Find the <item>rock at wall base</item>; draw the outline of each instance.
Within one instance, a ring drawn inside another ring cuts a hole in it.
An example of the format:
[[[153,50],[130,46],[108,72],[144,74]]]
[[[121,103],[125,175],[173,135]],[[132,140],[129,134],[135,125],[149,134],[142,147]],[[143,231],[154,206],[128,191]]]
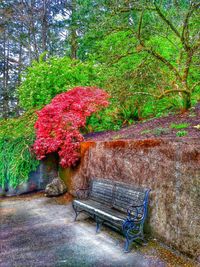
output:
[[[66,186],[62,180],[58,177],[56,178],[54,178],[52,182],[46,186],[45,191],[45,196],[49,197],[58,196],[64,194],[67,190]]]

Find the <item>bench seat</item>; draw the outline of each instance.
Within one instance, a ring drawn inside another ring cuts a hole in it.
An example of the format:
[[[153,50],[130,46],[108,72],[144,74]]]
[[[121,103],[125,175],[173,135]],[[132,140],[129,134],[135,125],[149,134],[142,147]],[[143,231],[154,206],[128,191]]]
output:
[[[109,206],[90,199],[86,200],[74,200],[73,206],[80,210],[79,211],[79,212],[83,211],[87,211],[87,212],[97,216],[103,221],[105,222],[107,221],[108,222],[112,221],[115,225],[115,226],[119,225],[120,228],[127,217],[127,214],[114,209],[115,208],[109,207]]]

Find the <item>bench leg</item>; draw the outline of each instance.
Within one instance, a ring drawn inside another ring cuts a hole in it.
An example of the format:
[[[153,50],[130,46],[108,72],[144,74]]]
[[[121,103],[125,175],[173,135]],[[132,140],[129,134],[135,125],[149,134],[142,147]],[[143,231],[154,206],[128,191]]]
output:
[[[124,252],[126,253],[130,252],[129,248],[130,242],[127,236],[126,239],[124,246]]]
[[[78,216],[78,214],[75,210],[75,215],[74,222],[75,222]]]
[[[141,239],[143,243],[141,244],[144,246],[146,246],[148,243],[145,237],[144,236],[143,230],[142,229],[141,235]]]
[[[101,223],[97,222],[96,223],[96,233],[99,233],[101,229]]]
[[[75,222],[79,214],[79,213],[73,204],[72,206],[75,213],[74,222]]]
[[[103,221],[97,218],[97,217],[95,218],[96,224],[96,233],[99,233],[100,232]]]
[[[122,228],[122,230],[126,239],[124,246],[124,252],[128,252],[130,251],[129,246],[130,248],[130,244],[132,244],[136,239],[140,239],[144,240],[143,229],[143,225],[140,225],[140,226],[136,224],[132,221],[128,219],[123,223]]]

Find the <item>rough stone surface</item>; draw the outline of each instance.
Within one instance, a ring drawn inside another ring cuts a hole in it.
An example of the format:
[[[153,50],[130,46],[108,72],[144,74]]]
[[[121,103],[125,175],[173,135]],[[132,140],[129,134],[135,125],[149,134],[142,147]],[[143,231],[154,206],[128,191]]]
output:
[[[74,223],[74,213],[70,203],[63,202],[64,196],[57,198],[46,198],[38,194],[34,195],[0,199],[0,212],[1,216],[0,233],[0,266],[3,267],[98,267],[120,267],[124,266],[129,267],[175,267],[181,266],[194,267],[198,264],[190,260],[165,246],[154,241],[149,241],[147,246],[142,247],[141,245],[134,244],[130,253],[123,253],[123,248],[124,240],[123,236],[106,227],[102,227],[101,233],[95,235],[95,225],[94,221],[86,218],[81,214],[78,221]]]
[[[82,143],[81,152],[81,162],[77,168],[69,170],[61,170],[61,174],[67,182],[70,191],[73,195],[76,189],[87,186],[91,178],[103,178],[120,181],[130,184],[152,188],[150,196],[148,223],[148,231],[168,244],[189,255],[198,258],[200,254],[200,154],[200,139],[191,139],[188,141],[180,141],[153,139],[148,140],[132,140],[101,142],[88,142]]]
[[[65,183],[58,177],[56,178],[54,178],[51,183],[46,186],[45,191],[45,196],[49,197],[54,196],[58,196],[64,194],[67,190]]]

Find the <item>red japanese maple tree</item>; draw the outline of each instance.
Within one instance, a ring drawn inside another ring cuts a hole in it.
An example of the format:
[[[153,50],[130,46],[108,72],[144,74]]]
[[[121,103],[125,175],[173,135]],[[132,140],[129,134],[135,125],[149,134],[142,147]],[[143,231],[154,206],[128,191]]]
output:
[[[76,87],[69,91],[60,94],[53,98],[50,104],[46,105],[44,108],[37,112],[38,116],[38,119],[35,125],[36,133],[36,140],[33,147],[38,159],[43,159],[48,153],[57,152],[60,158],[60,165],[65,168],[74,165],[79,158],[80,142],[84,140],[84,136],[78,130],[86,125],[86,118],[103,107],[105,107],[109,104],[108,101],[109,95],[101,89],[94,87]]]

